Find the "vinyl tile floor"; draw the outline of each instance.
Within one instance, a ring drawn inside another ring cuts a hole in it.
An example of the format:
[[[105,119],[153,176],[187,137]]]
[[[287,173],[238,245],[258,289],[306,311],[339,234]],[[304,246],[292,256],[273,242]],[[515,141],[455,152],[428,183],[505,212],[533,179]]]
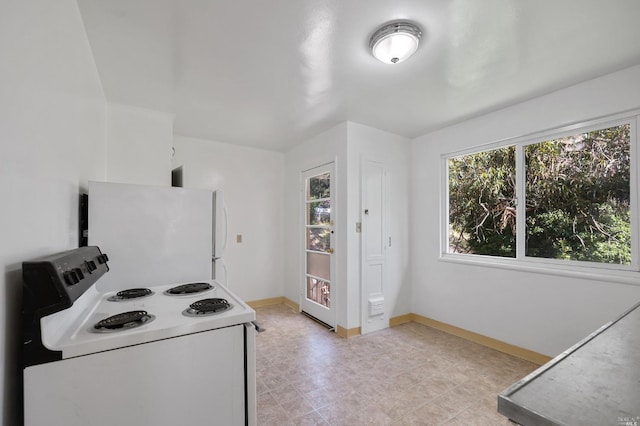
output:
[[[510,421],[496,412],[497,394],[538,367],[534,364],[416,323],[409,323],[361,336],[344,339],[283,304],[256,308],[258,323],[266,330],[257,335],[257,403],[258,425],[448,425],[453,426],[490,425],[513,425]]]

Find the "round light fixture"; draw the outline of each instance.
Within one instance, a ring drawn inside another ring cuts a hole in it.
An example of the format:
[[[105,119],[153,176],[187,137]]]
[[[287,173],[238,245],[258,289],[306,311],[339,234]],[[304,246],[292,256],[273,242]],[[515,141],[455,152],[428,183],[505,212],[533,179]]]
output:
[[[402,62],[412,55],[417,49],[421,38],[422,32],[420,28],[414,23],[407,21],[394,21],[384,25],[375,32],[370,39],[369,46],[374,57],[387,64],[394,64]]]

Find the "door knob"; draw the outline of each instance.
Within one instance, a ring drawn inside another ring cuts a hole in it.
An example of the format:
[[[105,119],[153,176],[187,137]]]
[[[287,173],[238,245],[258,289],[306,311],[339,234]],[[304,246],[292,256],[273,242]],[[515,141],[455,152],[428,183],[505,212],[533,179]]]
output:
[[[333,248],[329,248],[328,250],[327,248],[327,252],[331,254],[334,253],[334,249]]]

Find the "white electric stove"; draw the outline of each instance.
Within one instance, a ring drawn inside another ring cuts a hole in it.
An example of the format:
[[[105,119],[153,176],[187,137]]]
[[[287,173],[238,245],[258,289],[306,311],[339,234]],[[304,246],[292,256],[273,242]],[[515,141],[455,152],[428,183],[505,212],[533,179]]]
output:
[[[22,264],[25,286],[24,321],[24,353],[25,425],[164,425],[187,424],[236,425],[255,424],[255,329],[252,323],[255,319],[255,311],[214,280],[125,289],[117,292],[100,293],[94,284],[108,269],[108,257],[96,247],[84,247]]]

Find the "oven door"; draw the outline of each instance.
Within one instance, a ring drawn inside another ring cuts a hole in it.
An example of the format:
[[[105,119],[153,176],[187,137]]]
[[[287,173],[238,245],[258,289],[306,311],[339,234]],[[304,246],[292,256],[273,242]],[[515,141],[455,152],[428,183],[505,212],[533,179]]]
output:
[[[26,368],[24,372],[25,404],[25,426],[55,425],[74,426],[153,425],[218,424],[223,425],[246,425],[245,358],[255,366],[255,355],[247,356],[245,340],[252,341],[244,324],[234,326],[187,335],[49,363]]]

